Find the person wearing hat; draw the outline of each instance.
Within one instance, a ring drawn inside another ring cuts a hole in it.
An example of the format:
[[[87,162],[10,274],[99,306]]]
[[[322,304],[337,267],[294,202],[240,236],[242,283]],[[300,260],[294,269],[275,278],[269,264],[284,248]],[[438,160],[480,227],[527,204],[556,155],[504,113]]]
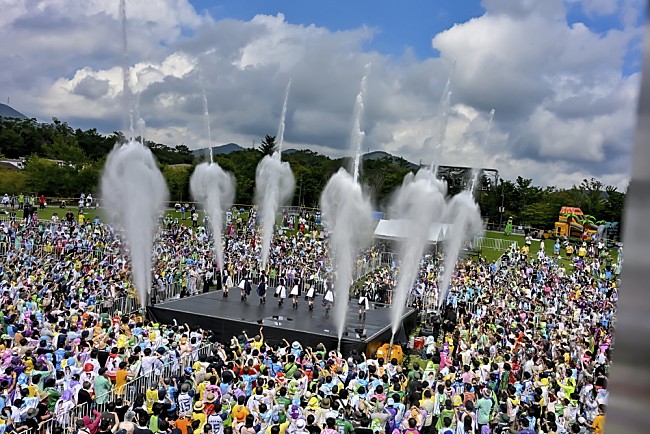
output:
[[[483,429],[481,427],[489,425],[491,415],[493,406],[493,402],[491,398],[491,392],[489,388],[485,387],[481,390],[481,397],[476,402],[475,408],[477,417],[477,422],[479,431]]]
[[[206,406],[213,405],[215,404],[216,398],[215,394],[213,392],[209,392],[205,394],[204,402]]]
[[[204,412],[205,404],[201,401],[197,401],[193,407],[193,411],[191,417],[191,421],[199,421],[199,432],[203,432],[203,429],[206,424],[207,420],[206,414]]]
[[[295,428],[292,432],[292,434],[310,434],[310,432],[307,428],[307,422],[305,419],[301,418],[296,420],[295,424]]]

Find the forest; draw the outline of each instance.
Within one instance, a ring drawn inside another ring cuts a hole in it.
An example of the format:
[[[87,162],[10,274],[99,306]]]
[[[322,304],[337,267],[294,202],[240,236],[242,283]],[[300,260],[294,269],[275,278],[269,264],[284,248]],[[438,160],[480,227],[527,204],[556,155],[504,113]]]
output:
[[[24,159],[24,170],[0,169],[0,194],[30,193],[52,197],[77,197],[81,192],[97,194],[96,190],[106,156],[116,144],[125,142],[124,134],[117,132],[105,136],[94,129],[75,129],[54,117],[51,123],[41,123],[34,119],[20,119],[0,118],[0,158],[5,159]],[[534,180],[519,176],[515,180],[498,179],[493,182],[483,179],[476,195],[484,218],[495,224],[512,216],[515,223],[549,230],[558,217],[560,208],[564,206],[580,207],[584,213],[594,216],[598,220],[621,222],[625,193],[594,178],[582,180],[570,188],[543,187],[534,185]],[[342,158],[336,159],[308,150],[293,150],[282,154],[282,159],[290,163],[296,182],[293,204],[308,207],[317,207],[321,191],[330,177],[341,167],[349,165],[349,159]],[[401,158],[386,155],[382,158],[364,159],[362,166],[361,181],[379,211],[385,210],[393,193],[408,172],[417,170],[417,166]],[[145,141],[159,162],[161,171],[167,182],[171,201],[190,201],[189,180],[195,165],[201,162],[186,145],[171,146],[150,141]],[[274,137],[268,135],[261,140],[260,148],[215,155],[213,160],[236,177],[236,204],[253,204],[256,167],[263,156],[274,151]],[[451,187],[450,194],[456,194],[466,180],[458,179],[446,179]],[[449,176],[467,177],[468,173],[461,171]]]

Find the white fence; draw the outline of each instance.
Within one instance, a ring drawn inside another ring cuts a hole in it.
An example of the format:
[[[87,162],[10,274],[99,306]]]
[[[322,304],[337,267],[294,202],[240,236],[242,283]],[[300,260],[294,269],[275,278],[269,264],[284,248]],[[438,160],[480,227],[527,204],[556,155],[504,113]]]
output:
[[[56,427],[62,427],[64,431],[75,427],[75,421],[86,416],[92,417],[93,410],[101,411],[103,405],[121,398],[125,401],[133,402],[138,394],[143,393],[152,386],[158,387],[163,379],[181,375],[186,368],[190,367],[203,355],[208,356],[212,355],[216,345],[212,343],[206,343],[193,353],[185,355],[176,361],[168,360],[158,369],[130,380],[122,388],[114,388],[105,394],[95,397],[95,402],[103,404],[87,404],[79,405],[66,412],[54,413],[52,418],[41,423],[39,430],[23,431],[29,434],[52,433]]]
[[[513,245],[517,245],[517,242],[498,238],[480,237],[476,237],[468,243],[468,247],[475,249],[481,249],[506,250]]]

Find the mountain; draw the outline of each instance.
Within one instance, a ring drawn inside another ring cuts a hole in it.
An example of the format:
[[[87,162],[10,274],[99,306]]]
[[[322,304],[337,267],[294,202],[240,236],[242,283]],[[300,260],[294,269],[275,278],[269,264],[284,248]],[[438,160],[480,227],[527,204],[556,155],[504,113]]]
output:
[[[231,154],[229,153],[240,151],[246,149],[235,143],[229,143],[224,145],[212,147],[213,155],[224,154]],[[206,154],[207,148],[200,148],[202,149],[193,150],[192,152],[194,156],[205,156]]]
[[[395,163],[397,163],[405,167],[409,167],[415,169],[419,168],[418,165],[410,162],[401,157],[395,156],[391,154],[384,151],[373,151],[362,155],[362,160],[370,160],[375,161],[384,159],[388,159]]]
[[[380,160],[384,158],[394,159],[395,157],[392,155],[384,151],[374,151],[362,155],[363,160]]]
[[[25,115],[21,113],[9,106],[5,104],[0,103],[0,117],[12,118],[25,119],[29,119]]]

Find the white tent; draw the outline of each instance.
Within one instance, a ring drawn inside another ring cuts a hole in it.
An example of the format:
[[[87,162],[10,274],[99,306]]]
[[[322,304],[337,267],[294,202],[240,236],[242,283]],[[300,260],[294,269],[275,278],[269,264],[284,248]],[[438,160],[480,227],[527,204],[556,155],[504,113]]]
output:
[[[408,220],[396,219],[392,219],[390,220],[380,220],[374,232],[374,238],[386,240],[400,240],[407,238],[410,228],[414,223]],[[451,227],[451,224],[436,223],[432,223],[430,229],[428,239],[430,243],[435,244],[445,239]]]

